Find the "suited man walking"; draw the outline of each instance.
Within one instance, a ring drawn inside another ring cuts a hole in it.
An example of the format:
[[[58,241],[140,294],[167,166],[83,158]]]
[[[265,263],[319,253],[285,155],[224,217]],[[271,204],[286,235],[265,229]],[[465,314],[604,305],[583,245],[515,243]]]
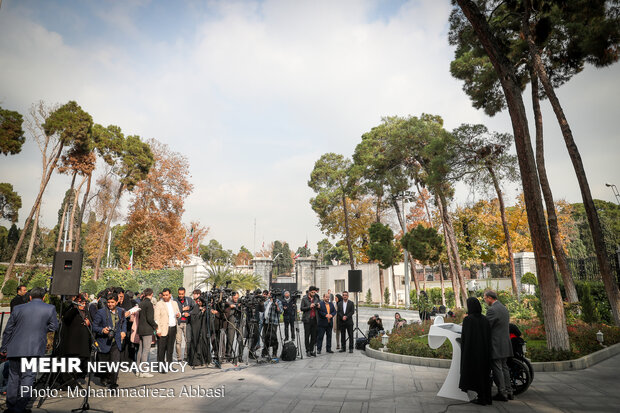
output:
[[[509,370],[507,364],[507,358],[513,356],[512,346],[510,341],[509,326],[510,316],[508,311],[504,305],[498,301],[496,292],[489,290],[484,293],[484,300],[488,306],[486,316],[491,326],[491,333],[492,345],[491,354],[492,360],[491,364],[493,375],[493,379],[498,389],[498,393],[493,398],[492,400],[505,401],[514,399]]]
[[[181,316],[180,310],[177,303],[172,297],[170,289],[166,288],[162,290],[162,299],[157,302],[154,311],[154,316],[157,327],[156,333],[158,338],[157,347],[157,361],[171,363],[176,339],[177,321]]]
[[[318,311],[319,316],[318,319],[318,329],[317,352],[319,355],[321,352],[324,335],[326,338],[326,353],[334,353],[331,349],[333,318],[336,314],[336,310],[334,305],[330,300],[330,294],[325,292],[323,299],[320,303]]]
[[[58,330],[58,322],[55,307],[42,301],[46,291],[37,287],[30,292],[30,302],[15,307],[11,314],[4,332],[0,352],[6,353],[9,361],[9,376],[7,390],[7,411],[12,412],[24,412],[29,401],[31,392],[21,392],[22,386],[28,386],[31,390],[36,374],[32,371],[21,371],[21,358],[40,357],[46,355],[47,333]]]
[[[100,361],[107,362],[120,362],[123,348],[123,342],[126,336],[127,330],[127,323],[124,309],[117,306],[118,302],[118,297],[116,293],[112,293],[107,296],[107,307],[98,310],[94,319],[92,328],[98,344]],[[111,389],[117,388],[118,371],[107,373],[102,379],[102,385],[107,386]]]
[[[340,352],[346,352],[346,340],[347,334],[349,339],[349,352],[353,353],[354,342],[353,341],[353,316],[355,312],[355,304],[349,300],[349,294],[347,290],[342,293],[343,300],[338,303],[337,315],[338,317],[338,325],[341,330],[341,348]]]

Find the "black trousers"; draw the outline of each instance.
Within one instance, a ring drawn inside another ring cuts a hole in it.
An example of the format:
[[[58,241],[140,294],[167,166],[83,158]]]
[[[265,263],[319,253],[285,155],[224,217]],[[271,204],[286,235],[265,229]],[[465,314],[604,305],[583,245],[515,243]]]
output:
[[[105,362],[119,362],[121,359],[121,352],[118,348],[117,344],[113,343],[111,348],[108,353],[99,353],[99,360]],[[102,380],[106,380],[111,384],[116,384],[118,377],[118,371],[114,372],[110,372],[103,375]]]
[[[169,363],[173,361],[173,354],[175,346],[176,338],[176,326],[172,327],[169,327],[167,335],[158,337],[157,348],[157,362],[165,362]]]
[[[294,341],[296,337],[295,332],[295,321],[293,320],[288,320],[284,319],[285,340],[289,340],[289,328],[290,326],[291,337]]]
[[[341,332],[341,348],[342,350],[346,349],[346,337],[348,334],[349,342],[349,349],[353,349],[354,347],[353,333],[354,327],[352,321],[351,323],[347,323],[342,325]]]
[[[310,321],[304,322],[304,337],[306,352],[310,352],[314,351],[314,347],[316,343],[317,337],[317,325],[316,318],[310,319]]]
[[[278,345],[278,341],[277,334],[278,324],[263,324],[263,345],[262,356],[269,356],[269,348],[273,346],[273,357],[277,357]]]
[[[237,350],[235,354],[238,358],[243,351],[243,343],[240,324],[235,320],[227,322],[226,333],[226,351],[225,355],[228,359],[233,356],[234,342],[236,338],[238,345]]]
[[[249,340],[249,348],[251,352],[256,351],[259,345],[260,336],[259,331],[259,325],[258,321],[248,321],[247,323],[245,335]]]

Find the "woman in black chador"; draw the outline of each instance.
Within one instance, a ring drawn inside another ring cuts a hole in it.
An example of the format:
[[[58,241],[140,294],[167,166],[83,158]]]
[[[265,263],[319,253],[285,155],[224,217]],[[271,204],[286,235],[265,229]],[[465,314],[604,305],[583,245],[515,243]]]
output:
[[[81,362],[82,377],[86,376],[86,364],[89,360],[91,349],[91,336],[89,331],[91,323],[89,314],[86,308],[86,304],[82,296],[78,296],[74,298],[77,300],[77,305],[73,305],[62,315],[63,325],[60,336],[59,352],[61,356],[72,357],[79,357]]]
[[[212,362],[209,324],[210,315],[207,309],[206,303],[204,297],[200,297],[196,299],[196,304],[190,313],[191,337],[191,342],[189,350],[188,362],[190,366],[200,366],[208,364]]]
[[[482,309],[479,300],[473,296],[467,299],[467,315],[463,321],[463,325],[461,340],[461,364],[459,388],[464,391],[473,391],[477,393],[477,398],[471,402],[482,405],[488,405],[492,404],[490,375],[491,369],[491,328],[488,320],[482,314]]]

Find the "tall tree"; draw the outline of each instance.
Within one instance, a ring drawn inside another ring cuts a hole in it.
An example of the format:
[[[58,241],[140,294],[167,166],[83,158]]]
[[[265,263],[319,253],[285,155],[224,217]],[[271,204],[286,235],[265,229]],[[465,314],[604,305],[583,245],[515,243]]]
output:
[[[313,189],[317,195],[310,200],[312,208],[317,214],[321,225],[324,225],[335,208],[341,205],[344,219],[344,236],[349,256],[351,269],[355,269],[355,261],[353,253],[350,231],[348,207],[349,202],[348,198],[353,192],[356,179],[351,175],[352,164],[350,160],[345,158],[341,155],[333,153],[326,153],[317,160],[308,182],[309,187]]]
[[[536,172],[536,164],[530,138],[528,123],[521,93],[521,84],[516,75],[514,67],[508,59],[506,47],[502,45],[488,23],[487,17],[482,14],[476,3],[471,0],[455,0],[472,26],[475,34],[488,56],[500,81],[511,119],[525,198],[528,219],[536,261],[547,339],[548,348],[569,350],[570,346],[561,296],[553,265],[551,247],[549,242],[546,221],[540,191],[540,184]]]
[[[192,192],[193,186],[189,181],[189,163],[186,157],[170,150],[168,146],[152,139],[147,142],[153,155],[153,163],[144,179],[137,182],[133,191],[133,198],[129,208],[129,214],[127,220],[127,225],[117,247],[123,256],[129,257],[130,251],[133,250],[133,262],[142,267],[152,269],[158,269],[170,266],[177,260],[184,261],[187,257],[188,251],[185,247],[186,231],[181,221],[185,209],[184,204],[186,199]]]
[[[0,219],[4,219],[8,220],[13,223],[17,222],[18,218],[18,212],[22,205],[22,200],[18,193],[13,190],[13,186],[8,183],[0,183]]]
[[[45,175],[42,181],[37,197],[23,227],[28,228],[36,211],[38,210],[43,194],[65,146],[69,146],[75,141],[80,141],[86,139],[90,136],[92,125],[92,117],[86,112],[74,101],[70,101],[49,114],[42,125],[44,133],[49,136],[57,135],[55,149]],[[11,276],[19,250],[23,242],[26,231],[22,231],[14,252],[4,277],[2,287]],[[49,143],[55,141],[50,138]],[[0,290],[0,298],[3,296]]]
[[[513,139],[510,134],[490,133],[484,125],[462,125],[453,131],[454,141],[454,156],[451,161],[453,173],[456,179],[465,178],[472,186],[485,192],[492,188],[497,195],[505,241],[507,247],[512,283],[513,293],[517,298],[519,294],[517,283],[511,237],[506,215],[504,198],[500,182],[504,180],[516,181],[518,179],[517,162],[516,157],[508,153]]]
[[[620,326],[620,292],[616,278],[613,274],[606,250],[603,233],[582,160],[567,119],[542,60],[540,52],[531,33],[530,25],[531,5],[529,0],[524,0],[523,32],[528,44],[532,65],[542,85],[554,111],[565,141],[566,146],[574,168],[593,237],[597,259],[616,325]],[[611,38],[597,39],[604,46],[615,48],[615,58],[610,59],[604,55],[602,62],[595,58],[595,62],[604,65],[617,61],[618,57],[617,47],[620,43],[620,17],[615,17],[616,28],[609,34]],[[605,16],[605,2],[599,2],[599,15]],[[578,16],[583,16],[582,11],[575,13],[567,12],[569,19]],[[595,18],[590,20],[592,24],[601,24],[600,20]],[[583,55],[587,55],[584,50]]]
[[[113,172],[118,178],[120,185],[116,194],[111,209],[115,210],[124,191],[132,191],[137,184],[146,177],[153,163],[153,155],[148,144],[142,141],[139,137],[134,135],[125,137],[119,127],[111,125],[106,128],[99,127],[94,130],[94,138],[102,152],[103,158],[112,168]],[[105,235],[101,239],[95,261],[95,268],[93,279],[97,280],[100,274],[101,262],[105,247]],[[105,223],[103,234],[108,234],[113,214],[109,214]]]
[[[571,79],[576,74],[582,71],[586,62],[600,68],[615,63],[619,58],[618,48],[620,41],[620,8],[616,0],[583,0],[569,1],[546,0],[533,3],[525,0],[508,2],[477,0],[477,5],[484,11],[489,11],[486,17],[507,57],[513,65],[516,76],[522,89],[530,77],[533,90],[538,88],[538,79],[543,84],[544,93],[539,97],[548,97],[560,126],[580,187],[596,247],[596,253],[616,322],[620,322],[620,294],[612,276],[608,258],[605,252],[604,238],[581,158],[567,120],[554,89]],[[500,80],[487,57],[480,53],[483,49],[461,13],[452,12],[450,42],[458,45],[455,59],[450,67],[453,75],[466,81],[465,89],[472,99],[475,107],[482,107],[491,115],[505,107],[505,101],[500,92]],[[557,256],[563,277],[567,276],[561,250],[556,241],[561,237],[557,233],[555,222],[556,211],[550,206],[552,198],[543,164],[538,166],[544,198],[549,213],[549,225],[553,249]],[[542,149],[542,119],[537,107],[538,96],[533,96],[537,130],[537,149]],[[570,292],[572,300],[576,297],[576,293]],[[543,157],[541,151],[537,161]]]
[[[24,132],[22,128],[23,118],[21,114],[15,111],[4,109],[0,106],[0,152],[4,155],[19,153],[25,140]]]
[[[444,242],[436,229],[419,224],[418,226],[407,232],[401,240],[401,243],[411,255],[411,257],[421,262],[424,266],[437,264],[443,251]],[[445,297],[442,296],[443,303],[445,306]]]
[[[398,248],[394,243],[394,233],[390,227],[379,222],[374,222],[369,229],[370,244],[368,250],[368,255],[370,259],[378,261],[379,269],[388,269],[394,265],[399,254]],[[381,291],[385,291],[385,287],[383,283],[380,286]],[[396,295],[395,289],[393,294]]]

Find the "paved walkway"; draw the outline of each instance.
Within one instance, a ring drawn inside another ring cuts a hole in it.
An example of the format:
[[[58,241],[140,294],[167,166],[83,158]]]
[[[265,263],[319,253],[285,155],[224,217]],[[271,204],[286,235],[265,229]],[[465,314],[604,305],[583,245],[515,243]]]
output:
[[[368,358],[361,350],[353,353],[322,354],[317,357],[290,362],[234,367],[225,364],[223,370],[204,368],[173,374],[157,374],[151,379],[140,379],[130,374],[121,374],[119,381],[122,388],[172,388],[179,395],[184,386],[220,388],[224,386],[224,398],[197,397],[151,398],[91,398],[91,407],[122,412],[181,411],[185,413],[196,412],[322,412],[462,412],[618,412],[620,404],[620,354],[584,371],[557,373],[537,373],[531,388],[516,400],[505,403],[497,402],[488,408],[437,397],[436,394],[448,371],[443,369],[398,364]],[[81,399],[56,398],[47,400],[41,409],[32,411],[66,412],[81,405]],[[92,388],[101,388],[95,384]]]

